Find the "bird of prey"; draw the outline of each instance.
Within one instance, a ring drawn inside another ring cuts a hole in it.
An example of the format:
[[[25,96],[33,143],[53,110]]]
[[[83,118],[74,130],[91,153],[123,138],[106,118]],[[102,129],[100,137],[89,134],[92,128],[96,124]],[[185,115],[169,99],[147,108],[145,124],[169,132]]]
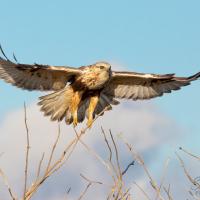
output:
[[[197,80],[200,76],[200,72],[188,77],[176,77],[175,74],[163,74],[165,75],[149,74],[145,73],[112,71],[110,63],[104,62],[98,62],[94,64],[76,68],[65,66],[56,66],[33,64],[20,64],[9,60],[2,51],[4,58],[0,57],[0,78],[9,83],[20,88],[28,90],[53,91],[53,93],[40,97],[40,102],[38,103],[45,115],[51,116],[51,120],[55,120],[60,121],[64,119],[67,124],[72,124],[75,126],[86,118],[88,119],[87,124],[89,128],[91,126],[96,115],[102,115],[105,109],[106,108],[111,109],[113,105],[117,105],[120,99],[143,100],[161,96],[165,93],[169,93],[173,90],[177,90],[184,86],[189,85],[191,81]]]

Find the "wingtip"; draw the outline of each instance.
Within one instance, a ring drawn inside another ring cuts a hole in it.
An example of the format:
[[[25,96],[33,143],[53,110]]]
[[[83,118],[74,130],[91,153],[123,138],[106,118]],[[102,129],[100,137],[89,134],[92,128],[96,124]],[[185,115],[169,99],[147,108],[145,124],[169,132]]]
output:
[[[2,45],[0,44],[0,51],[1,53],[4,56],[4,58],[0,56],[0,58],[1,60],[5,60],[6,59],[6,60],[11,62],[6,55],[2,47]],[[5,58],[5,59],[4,58]]]
[[[188,78],[190,80],[195,80],[200,78],[200,72],[197,73],[193,75]]]

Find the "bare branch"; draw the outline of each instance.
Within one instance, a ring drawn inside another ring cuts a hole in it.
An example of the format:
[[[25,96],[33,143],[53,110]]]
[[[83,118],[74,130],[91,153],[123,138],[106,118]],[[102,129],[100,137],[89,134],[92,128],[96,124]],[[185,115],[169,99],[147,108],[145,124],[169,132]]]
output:
[[[183,168],[185,174],[188,179],[193,185],[198,186],[198,188],[200,188],[200,184],[194,179],[191,177],[187,170],[183,161],[180,156],[179,156],[177,152],[175,152],[175,153],[179,160],[182,168]]]
[[[44,174],[41,178],[38,177],[34,183],[31,186],[26,193],[26,200],[29,200],[37,190],[44,181],[54,173],[61,168],[64,164],[69,158],[73,152],[78,142],[82,136],[83,135],[84,135],[89,128],[89,127],[86,126],[85,128],[80,131],[80,133],[76,133],[76,137],[66,145],[66,147],[60,156],[58,160],[57,160],[51,165],[54,152],[56,148],[60,135],[60,130],[59,128],[58,135],[52,149],[48,163],[47,167]],[[94,121],[105,111],[108,109],[106,107],[99,115],[98,114],[94,120]],[[39,166],[39,170],[40,172],[40,168]]]
[[[158,198],[162,188],[166,174],[169,162],[170,161],[169,158],[165,161],[163,172],[161,179],[161,182],[156,196],[156,200]]]
[[[98,181],[94,181],[88,178],[82,174],[79,175],[85,180],[90,183],[99,184],[103,184],[103,183]]]
[[[170,192],[170,184],[168,188],[164,187],[163,188],[168,197],[168,200],[173,200],[173,198]]]
[[[86,187],[79,197],[78,200],[81,200],[87,192],[89,188],[92,184],[93,183],[88,183]]]
[[[26,151],[25,168],[25,172],[24,187],[24,200],[25,200],[27,187],[28,172],[29,158],[30,143],[29,139],[30,141],[29,136],[29,131],[27,123],[27,118],[26,109],[26,105],[24,102],[24,120],[26,131],[26,138],[27,142]]]
[[[37,181],[40,175],[40,174],[42,163],[43,162],[45,153],[43,153],[39,163],[36,177],[36,181]]]
[[[4,183],[7,188],[11,198],[13,199],[11,200],[17,200],[17,199],[14,195],[10,186],[7,178],[3,171],[0,169],[0,176],[2,176],[3,180]]]
[[[46,170],[45,175],[47,174],[52,161],[53,156],[57,145],[58,143],[58,141],[60,137],[60,124],[58,124],[58,132],[56,140],[52,148],[52,149],[48,163]]]
[[[136,159],[136,160],[143,168],[150,181],[150,183],[152,187],[156,192],[160,200],[164,200],[164,199],[161,195],[159,191],[159,189],[156,183],[150,174],[149,171],[146,166],[143,159],[142,158],[133,148],[124,138],[122,138],[125,144],[128,148],[134,159]]]
[[[109,130],[110,135],[114,146],[116,159],[117,163],[118,171],[120,179],[122,179],[122,174],[120,165],[119,160],[119,156],[117,146],[113,137],[111,130]]]
[[[108,170],[113,178],[114,178],[112,174],[112,171],[110,167],[107,163],[107,162],[104,161],[96,152],[81,140],[81,138],[78,138],[78,134],[75,128],[74,129],[74,130],[80,143],[86,148],[89,153],[93,155],[96,159],[100,161],[100,163],[102,163]]]
[[[102,183],[97,181],[93,181],[89,179],[82,174],[79,175],[84,179],[84,180],[88,182],[87,186],[86,187],[82,193],[80,195],[78,199],[79,200],[81,200],[87,192],[89,188],[92,184],[102,184]]]
[[[105,142],[109,150],[109,160],[111,163],[112,159],[112,151],[106,136],[104,129],[101,127],[101,131],[104,137]]]
[[[198,160],[199,161],[200,161],[200,157],[195,155],[190,152],[186,150],[181,147],[179,149],[183,152],[192,157]]]
[[[134,160],[131,162],[130,162],[122,173],[122,176],[125,175],[131,166],[134,166],[135,162]]]
[[[140,190],[148,200],[151,200],[147,193],[143,190],[144,189],[135,182],[133,182]]]

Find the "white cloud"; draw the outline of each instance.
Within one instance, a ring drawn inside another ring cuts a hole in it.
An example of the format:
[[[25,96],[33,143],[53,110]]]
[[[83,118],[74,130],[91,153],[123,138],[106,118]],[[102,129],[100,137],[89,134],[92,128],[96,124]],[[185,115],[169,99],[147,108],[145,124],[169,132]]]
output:
[[[114,107],[113,111],[106,112],[103,117],[99,118],[91,130],[84,136],[84,141],[95,149],[99,154],[104,156],[107,151],[100,133],[100,127],[102,126],[106,130],[111,129],[114,135],[119,133],[123,133],[124,137],[139,151],[144,153],[149,151],[154,148],[158,149],[167,142],[168,145],[174,143],[176,138],[174,135],[179,132],[179,129],[175,123],[156,108],[156,107],[149,103],[143,102],[128,102]],[[23,179],[26,139],[24,120],[24,112],[22,108],[20,110],[9,113],[4,119],[0,126],[0,132],[1,136],[0,145],[0,152],[5,152],[3,156],[0,159],[0,165],[8,176],[16,191],[18,192],[22,191],[23,184],[21,184]],[[36,199],[40,198],[45,199],[45,194],[49,200],[49,198],[58,199],[65,194],[65,190],[68,186],[72,186],[72,193],[77,196],[82,188],[84,182],[80,180],[79,173],[82,173],[94,179],[94,178],[100,181],[105,179],[109,182],[108,174],[101,165],[90,155],[86,151],[80,144],[62,171],[50,178],[37,194]],[[50,122],[48,117],[43,117],[43,115],[35,104],[27,107],[27,114],[31,145],[31,156],[30,168],[32,176],[34,176],[35,169],[41,156],[42,152],[49,152],[51,147],[55,140],[57,129],[57,123]],[[63,123],[61,127],[62,133],[62,137],[58,147],[56,155],[61,152],[65,145],[74,135],[72,127],[67,126]],[[123,147],[122,149],[121,156],[123,163],[127,163],[130,159],[127,152]],[[100,199],[102,194],[103,189],[101,187],[96,191]],[[148,160],[151,161],[157,156],[148,154]],[[4,192],[0,191],[0,196],[5,194]],[[79,129],[84,125],[82,124],[77,128]],[[138,178],[137,173],[133,177]]]

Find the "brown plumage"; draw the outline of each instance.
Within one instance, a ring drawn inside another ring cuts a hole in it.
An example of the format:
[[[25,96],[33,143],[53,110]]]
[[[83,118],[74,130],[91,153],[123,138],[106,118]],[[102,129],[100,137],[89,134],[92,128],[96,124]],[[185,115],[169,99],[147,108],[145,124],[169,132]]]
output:
[[[111,70],[111,65],[106,62],[98,62],[92,65],[77,68],[62,66],[58,66],[40,65],[36,64],[32,65],[24,64],[20,64],[12,62],[6,58],[5,59],[0,57],[0,78],[9,83],[20,88],[30,90],[53,91],[55,92],[39,98],[40,100],[39,104],[44,114],[51,117],[51,120],[56,120],[60,121],[64,119],[67,124],[73,123],[75,127],[80,122],[84,121],[86,116],[88,119],[88,126],[92,125],[95,115],[103,114],[104,108],[112,109],[112,105],[117,105],[119,102],[115,99],[123,99],[121,98],[136,100],[148,99],[163,95],[165,93],[169,93],[173,90],[177,90],[184,86],[189,85],[191,81],[197,80],[200,76],[200,72],[190,77],[177,77],[173,74],[158,75],[154,74],[147,74],[132,72],[116,72]]]

